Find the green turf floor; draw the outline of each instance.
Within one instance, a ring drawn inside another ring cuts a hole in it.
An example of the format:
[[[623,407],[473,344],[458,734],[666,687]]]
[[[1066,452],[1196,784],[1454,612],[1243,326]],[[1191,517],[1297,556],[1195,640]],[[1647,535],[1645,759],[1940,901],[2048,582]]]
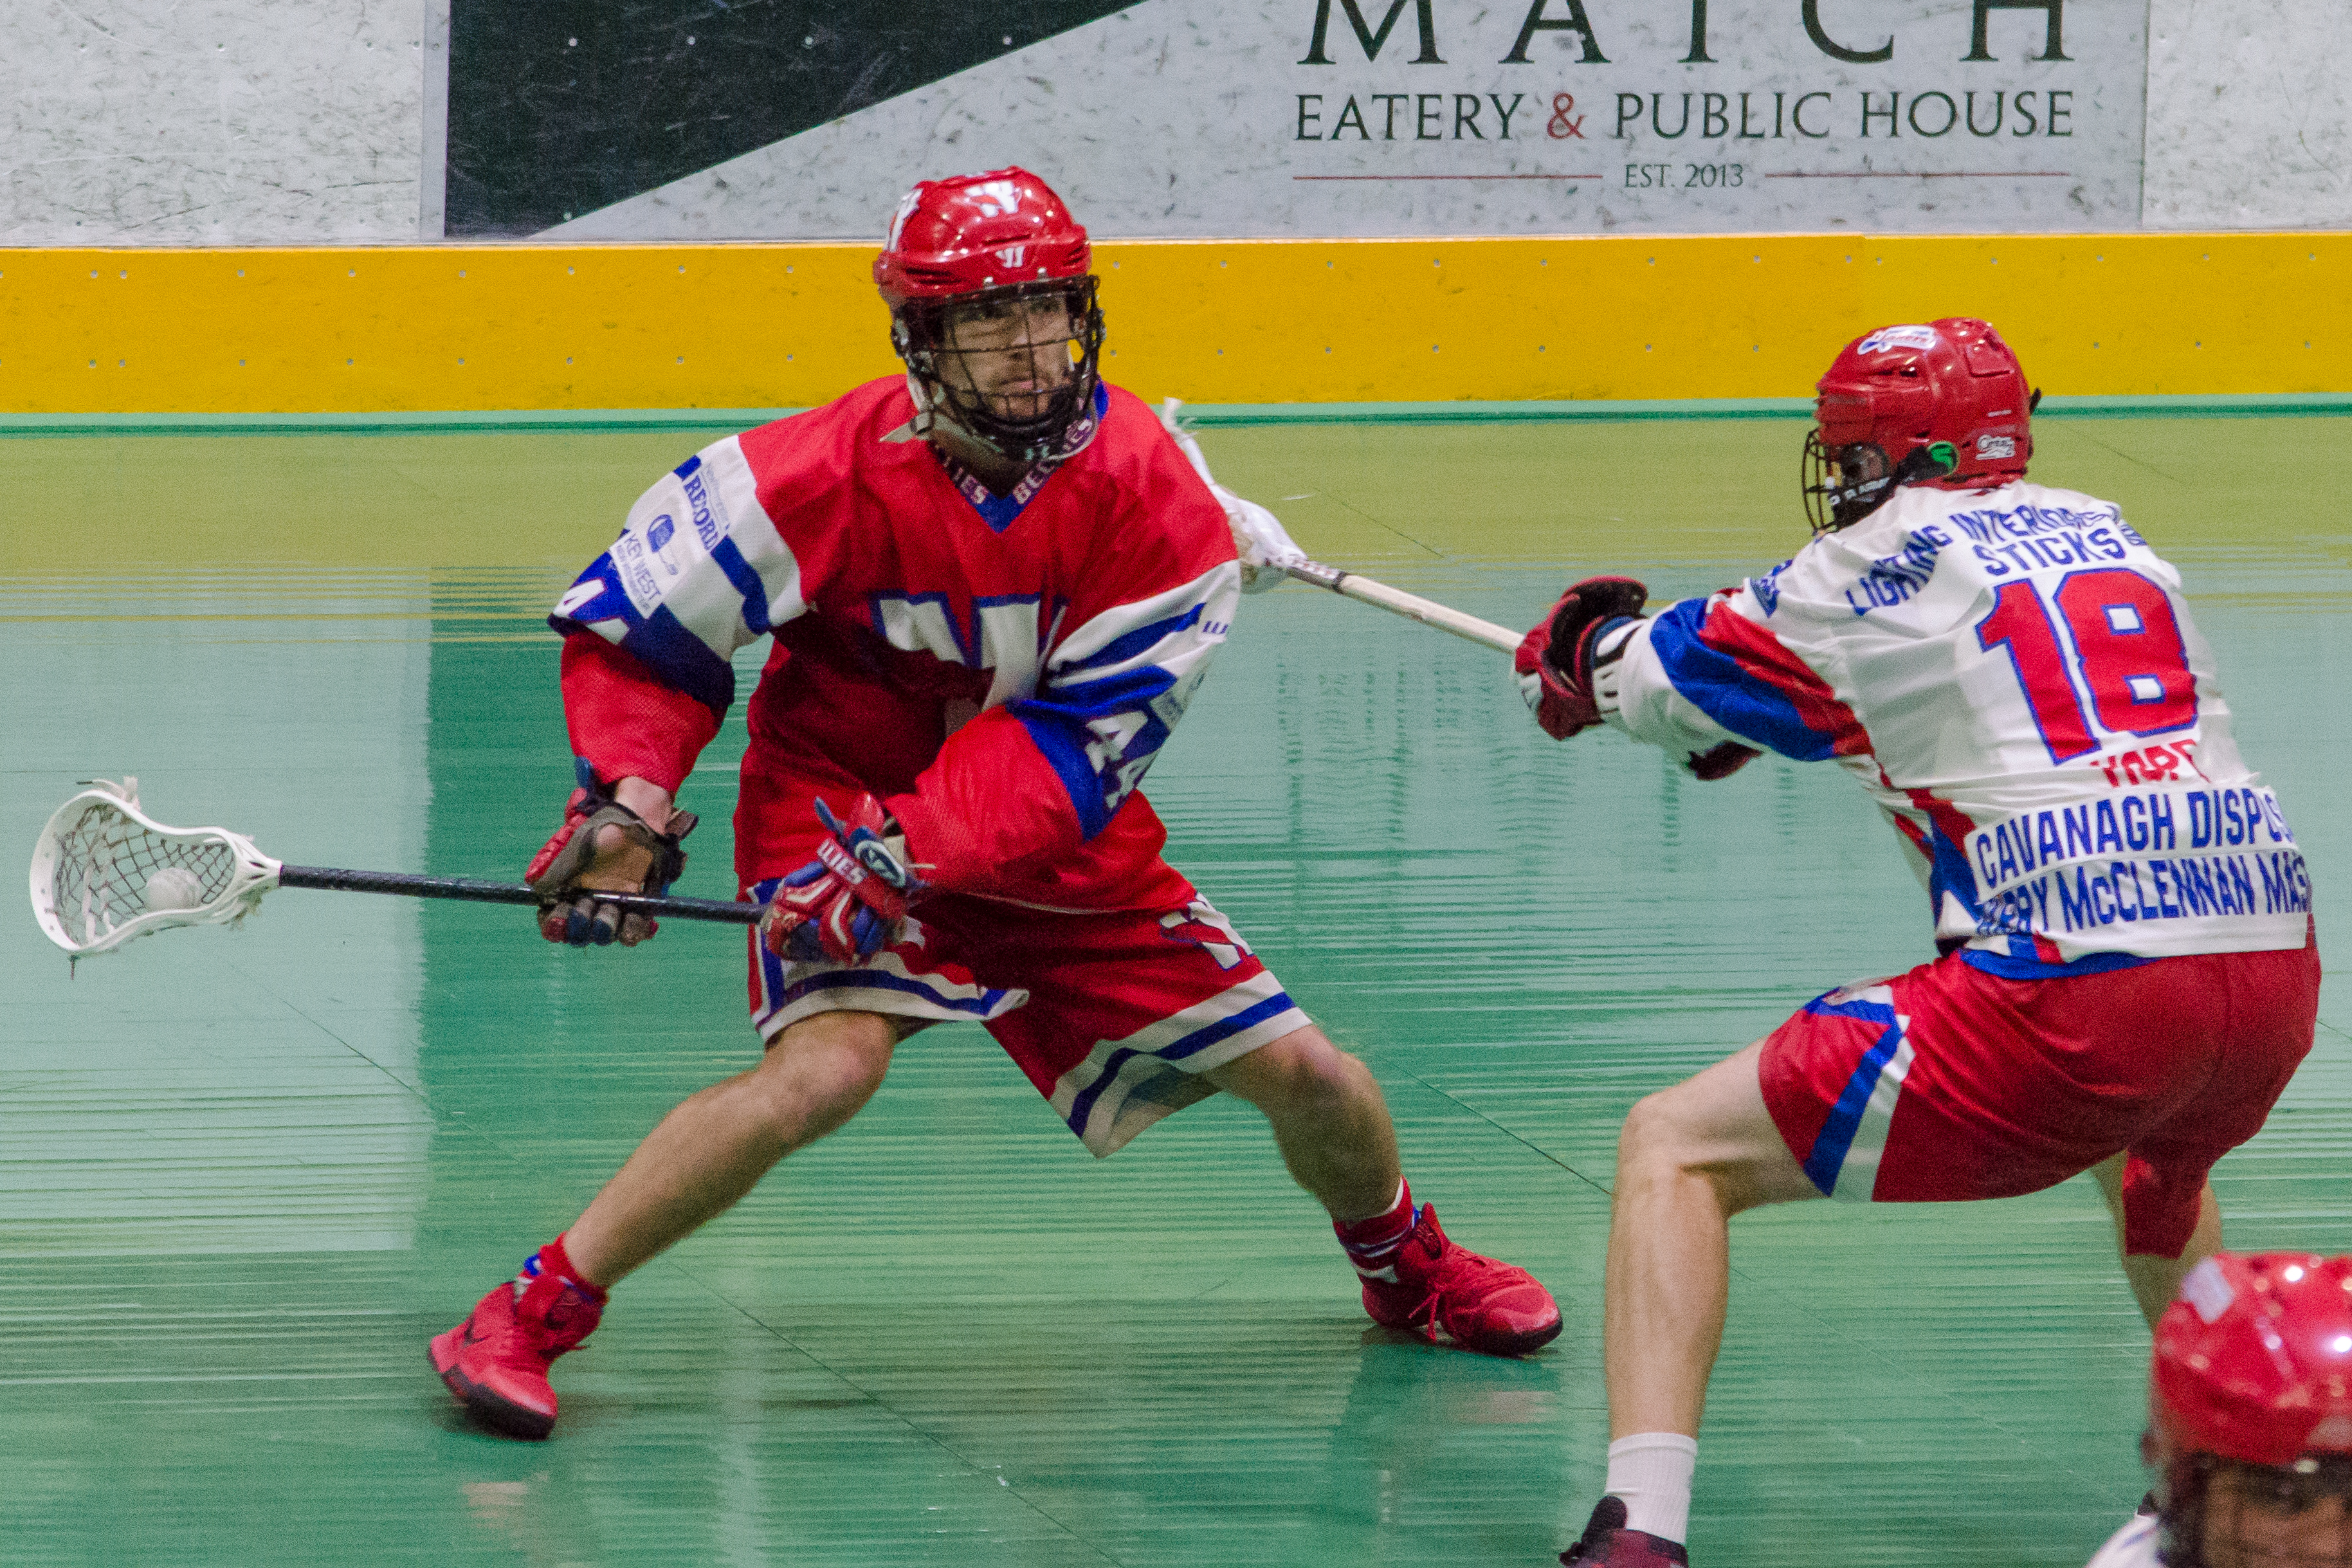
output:
[[[1886,830],[1840,775],[1769,761],[1710,787],[1606,733],[1558,748],[1533,731],[1496,656],[1295,585],[1255,600],[1149,786],[1187,868],[1332,1033],[1367,1057],[1389,1092],[1416,1187],[1463,1240],[1534,1268],[1567,1310],[1563,1338],[1524,1363],[1432,1350],[1368,1327],[1329,1237],[1247,1110],[1213,1100],[1098,1165],[973,1027],[920,1036],[865,1115],[621,1289],[595,1341],[560,1368],[564,1423],[544,1446],[467,1430],[425,1366],[423,1342],[570,1216],[669,1103],[751,1060],[736,935],[681,926],[636,952],[550,950],[516,911],[287,890],[243,930],[173,933],[69,972],[18,907],[0,939],[0,1561],[12,1563],[1547,1564],[1598,1495],[1606,1433],[1596,1317],[1613,1138],[1629,1103],[1761,1033],[1814,991],[1924,956],[1923,902]],[[20,851],[78,778],[133,773],[164,820],[231,825],[292,861],[512,875],[551,826],[570,770],[543,610],[649,480],[697,443],[670,434],[10,439],[0,447],[0,841]],[[1692,1545],[1701,1568],[2076,1568],[2132,1505],[2146,1336],[2115,1269],[2096,1195],[2083,1184],[1977,1207],[1780,1210],[1735,1226],[1732,1320],[1704,1437]],[[1206,441],[1228,482],[1275,505],[1310,550],[1516,626],[1583,571],[1635,569],[1662,598],[1716,587],[1795,548],[1797,424],[1227,429]],[[2185,572],[2253,761],[2279,788],[2316,872],[2326,958],[2346,962],[2352,542],[2339,489],[2352,419],[2045,421],[2036,476],[2110,496]],[[2352,1251],[2352,1007],[2339,981],[2325,993],[2319,1046],[2263,1134],[2217,1173],[2235,1244]],[[737,716],[684,795],[705,819],[683,891],[725,897]]]

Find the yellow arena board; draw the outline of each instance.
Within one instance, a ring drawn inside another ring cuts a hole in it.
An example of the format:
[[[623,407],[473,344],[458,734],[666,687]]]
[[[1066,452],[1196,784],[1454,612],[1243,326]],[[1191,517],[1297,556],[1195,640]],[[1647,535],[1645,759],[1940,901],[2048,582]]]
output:
[[[2069,395],[2154,396],[2326,392],[2352,385],[2352,244],[2336,233],[1974,236],[1576,237],[1507,239],[1118,242],[1097,246],[1110,378],[1148,395],[1237,404],[1743,398],[1802,395],[1840,342],[1875,323],[1973,313],[1999,323],[2042,386]],[[814,405],[895,367],[865,245],[516,246],[383,248],[0,250],[0,415],[778,407]]]

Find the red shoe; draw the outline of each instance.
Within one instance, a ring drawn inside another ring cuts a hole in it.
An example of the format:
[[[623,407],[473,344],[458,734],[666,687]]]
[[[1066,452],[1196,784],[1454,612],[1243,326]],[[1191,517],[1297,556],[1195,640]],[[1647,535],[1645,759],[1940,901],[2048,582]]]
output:
[[[1560,1563],[1574,1568],[1688,1568],[1689,1559],[1685,1545],[1625,1527],[1627,1509],[1622,1499],[1607,1495],[1594,1509],[1582,1537],[1560,1556]]]
[[[552,1360],[578,1346],[599,1321],[603,1305],[571,1280],[543,1273],[520,1293],[511,1280],[490,1289],[463,1322],[430,1341],[431,1361],[445,1383],[475,1420],[494,1430],[520,1438],[542,1439],[550,1433],[557,1415],[557,1400],[547,1375]]]
[[[1441,1331],[1459,1347],[1496,1355],[1521,1355],[1536,1350],[1557,1336],[1564,1325],[1549,1292],[1526,1270],[1471,1252],[1450,1241],[1440,1226],[1433,1206],[1423,1205],[1417,1222],[1383,1272],[1393,1275],[1393,1282],[1372,1277],[1363,1279],[1365,1310],[1376,1322],[1436,1341]]]

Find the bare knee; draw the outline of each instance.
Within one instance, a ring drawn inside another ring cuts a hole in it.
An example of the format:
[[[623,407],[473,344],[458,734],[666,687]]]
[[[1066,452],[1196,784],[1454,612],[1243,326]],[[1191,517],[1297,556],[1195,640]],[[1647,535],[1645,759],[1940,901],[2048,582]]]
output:
[[[1635,1103],[1629,1111],[1621,1131],[1617,1158],[1620,1185],[1630,1178],[1669,1176],[1688,1170],[1687,1144],[1673,1089],[1650,1094]]]
[[[1703,1182],[1726,1216],[1761,1205],[1821,1197],[1822,1193],[1790,1150],[1762,1096],[1760,1041],[1674,1086],[1643,1099],[1630,1110],[1621,1135],[1618,1166],[1618,1193]]]
[[[1811,1190],[1780,1192],[1770,1181],[1759,1180],[1759,1162],[1703,1123],[1705,1107],[1696,1103],[1686,1084],[1646,1096],[1631,1109],[1622,1130],[1618,1152],[1617,1191],[1624,1193],[1688,1182],[1702,1184],[1727,1217],[1763,1204],[1811,1194]],[[1780,1153],[1776,1141],[1771,1154]]]
[[[1291,1100],[1314,1105],[1335,1107],[1361,1095],[1371,1084],[1370,1072],[1360,1060],[1318,1034],[1302,1038],[1295,1036],[1267,1047],[1268,1065],[1279,1071],[1285,1090]]]
[[[1313,1116],[1333,1115],[1360,1099],[1378,1100],[1378,1089],[1369,1068],[1357,1058],[1342,1050],[1310,1026],[1294,1032],[1208,1073],[1212,1082],[1269,1112]]]
[[[855,1115],[879,1088],[887,1073],[898,1034],[888,1018],[869,1013],[831,1012],[811,1016],[783,1029],[771,1041],[761,1064],[746,1077],[774,1134],[788,1146],[804,1143],[833,1131]]]

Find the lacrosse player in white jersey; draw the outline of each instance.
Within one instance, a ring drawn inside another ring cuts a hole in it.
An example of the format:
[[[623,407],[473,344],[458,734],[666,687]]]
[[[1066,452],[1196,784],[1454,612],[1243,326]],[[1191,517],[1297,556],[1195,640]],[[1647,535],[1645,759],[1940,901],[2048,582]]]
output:
[[[2125,1271],[2151,1323],[2221,1235],[2206,1173],[2220,1155],[2252,1135],[2313,1041],[2318,979],[2307,873],[2276,798],[2239,757],[2211,652],[2192,626],[2177,574],[2107,500],[2026,482],[2033,395],[2014,353],[1985,321],[1956,319],[1878,329],[1846,346],[1821,381],[1804,492],[1815,537],[1790,560],[1729,590],[1646,615],[1642,584],[1607,576],[1577,583],[1522,645],[1517,667],[1539,724],[1559,740],[1601,723],[1671,751],[1702,778],[1724,778],[1762,750],[1844,768],[1889,816],[1924,883],[1939,958],[1906,973],[1821,994],[1760,1042],[1633,1108],[1621,1139],[1607,1269],[1604,1349],[1612,1430],[1607,1493],[1563,1561],[1588,1568],[1682,1563],[1701,1411],[1727,1306],[1727,1220],[1749,1207],[1796,1200],[1945,1201],[2028,1194],[2092,1169],[2116,1219]]]

